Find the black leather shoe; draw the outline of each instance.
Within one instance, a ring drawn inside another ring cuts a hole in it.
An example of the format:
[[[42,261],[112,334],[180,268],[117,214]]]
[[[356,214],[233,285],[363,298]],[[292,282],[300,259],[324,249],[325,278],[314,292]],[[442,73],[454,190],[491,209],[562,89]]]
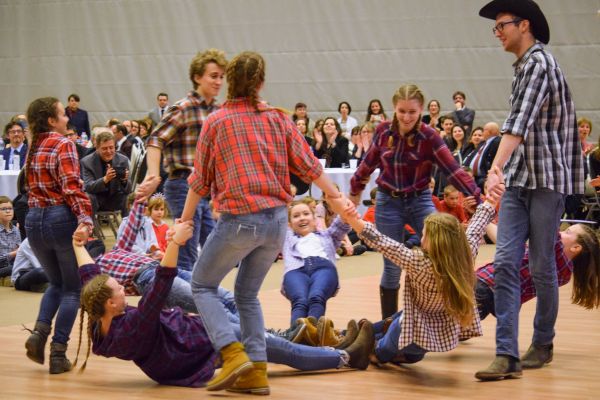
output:
[[[518,378],[522,376],[522,370],[521,363],[519,360],[507,355],[497,355],[493,362],[486,369],[478,371],[475,375],[476,378],[483,381],[489,381],[503,379]]]
[[[545,364],[547,364],[551,362],[553,358],[553,344],[545,345],[536,345],[532,343],[527,351],[521,360],[523,369],[524,368],[532,369],[537,368],[541,368]]]

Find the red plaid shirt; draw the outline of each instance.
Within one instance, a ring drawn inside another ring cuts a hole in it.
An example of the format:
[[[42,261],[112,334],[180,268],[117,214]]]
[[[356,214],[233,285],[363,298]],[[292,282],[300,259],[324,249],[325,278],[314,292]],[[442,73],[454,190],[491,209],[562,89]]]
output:
[[[40,133],[38,140],[39,145],[33,149],[35,151],[27,172],[27,181],[30,190],[28,204],[30,208],[43,208],[67,204],[77,218],[79,223],[86,223],[90,229],[93,227],[91,202],[84,192],[81,179],[79,161],[77,151],[74,143],[59,133],[54,132]]]
[[[259,112],[245,99],[234,99],[226,102],[221,109],[210,114],[203,125],[196,151],[195,170],[188,179],[189,186],[198,194],[204,197],[212,191],[212,197],[219,212],[235,214],[247,214],[274,207],[286,205],[291,200],[289,172],[293,173],[308,183],[316,179],[324,172],[319,162],[313,155],[307,142],[297,129],[289,117],[279,110],[261,104]]]
[[[573,264],[565,255],[563,246],[559,234],[555,244],[555,250],[556,268],[558,281],[558,285],[562,286],[569,282],[572,274]],[[521,291],[521,304],[536,297],[536,292],[529,268],[529,254],[527,249],[521,263],[520,269]],[[495,280],[494,276],[495,270],[493,262],[480,267],[476,272],[477,279],[483,282],[493,290],[495,286]]]

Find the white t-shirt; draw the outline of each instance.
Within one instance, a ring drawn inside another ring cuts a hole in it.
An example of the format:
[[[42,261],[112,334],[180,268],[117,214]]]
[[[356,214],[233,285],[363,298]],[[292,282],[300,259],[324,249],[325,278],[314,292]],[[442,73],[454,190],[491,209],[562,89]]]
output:
[[[305,236],[300,238],[296,246],[296,248],[299,252],[303,258],[312,257],[321,257],[327,259],[327,255],[319,237],[313,233],[309,233],[309,234]]]

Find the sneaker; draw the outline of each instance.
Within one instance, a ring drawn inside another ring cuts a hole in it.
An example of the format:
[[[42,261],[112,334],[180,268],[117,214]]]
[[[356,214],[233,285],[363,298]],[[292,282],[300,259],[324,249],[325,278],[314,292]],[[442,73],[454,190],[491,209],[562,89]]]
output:
[[[545,364],[550,363],[553,359],[553,344],[545,345],[536,345],[532,343],[529,348],[525,354],[521,359],[522,367],[529,369],[541,368]]]
[[[493,362],[486,369],[478,371],[475,375],[476,378],[483,381],[489,381],[503,379],[518,378],[522,376],[522,370],[521,363],[519,360],[507,355],[497,355]]]

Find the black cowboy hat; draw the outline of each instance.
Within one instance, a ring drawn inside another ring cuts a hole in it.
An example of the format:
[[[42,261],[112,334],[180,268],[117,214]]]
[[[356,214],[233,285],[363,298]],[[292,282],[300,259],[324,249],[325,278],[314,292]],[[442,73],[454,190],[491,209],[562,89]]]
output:
[[[550,34],[548,23],[543,13],[537,4],[531,0],[493,0],[482,8],[479,12],[479,16],[490,19],[495,20],[498,14],[502,12],[507,12],[524,19],[529,20],[533,36],[542,43],[546,44],[549,42]]]

